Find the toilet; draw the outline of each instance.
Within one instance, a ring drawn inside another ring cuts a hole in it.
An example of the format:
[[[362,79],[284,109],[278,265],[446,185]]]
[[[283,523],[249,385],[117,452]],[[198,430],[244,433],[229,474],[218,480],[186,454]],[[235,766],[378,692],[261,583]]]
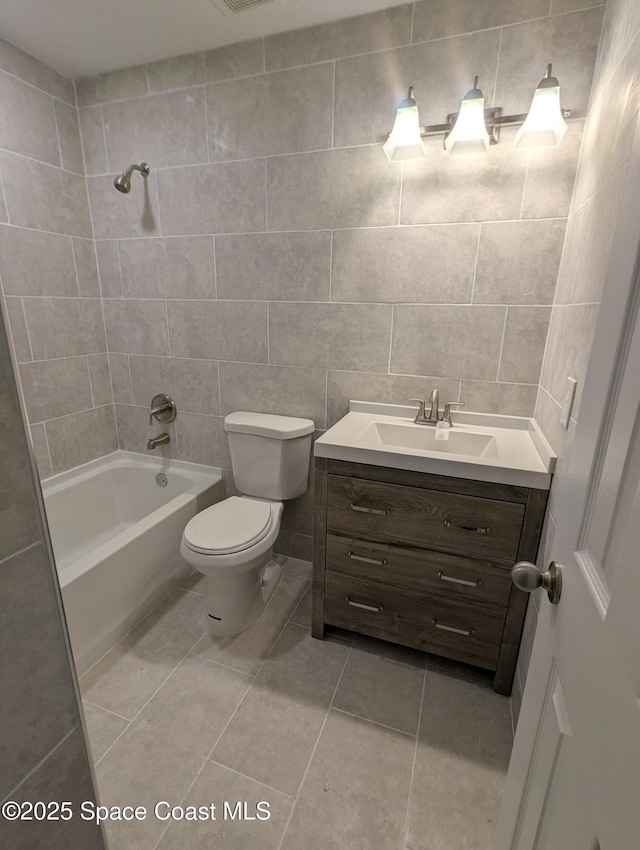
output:
[[[272,550],[279,532],[284,500],[296,498],[307,490],[308,470],[314,424],[312,420],[285,416],[236,411],[225,418],[224,429],[228,438],[235,486],[243,496],[233,496],[206,509],[191,519],[184,530],[180,550],[185,561],[207,577],[204,618],[205,630],[213,637],[234,635],[250,627],[261,615],[280,578],[280,566],[272,560]]]

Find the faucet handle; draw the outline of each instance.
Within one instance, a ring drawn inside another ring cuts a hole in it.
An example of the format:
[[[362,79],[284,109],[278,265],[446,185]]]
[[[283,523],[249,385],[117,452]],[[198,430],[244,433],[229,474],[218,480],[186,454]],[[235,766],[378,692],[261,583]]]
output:
[[[449,425],[452,425],[451,418],[451,407],[458,407],[465,406],[465,403],[459,402],[446,402],[444,410],[442,420],[449,423]]]
[[[418,401],[419,405],[419,408],[413,423],[417,423],[422,420],[426,419],[425,406],[425,399],[409,397],[408,400]]]

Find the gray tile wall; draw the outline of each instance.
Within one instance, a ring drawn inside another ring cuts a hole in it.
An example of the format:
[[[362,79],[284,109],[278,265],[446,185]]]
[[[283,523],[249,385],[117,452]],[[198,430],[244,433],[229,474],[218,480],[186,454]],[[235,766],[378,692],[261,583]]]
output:
[[[143,412],[156,390],[175,395],[179,411],[173,449],[180,458],[229,467],[221,430],[222,416],[239,407],[312,417],[319,432],[345,414],[349,397],[402,402],[439,384],[441,393],[476,410],[532,416],[603,14],[603,7],[582,8],[540,0],[471,3],[467,0],[424,0],[356,18],[76,81],[79,109],[121,447],[139,449],[147,435]],[[512,150],[513,130],[484,159],[445,158],[441,139],[430,140],[425,162],[389,164],[379,145],[409,84],[415,85],[423,123],[443,122],[479,73],[487,100],[518,112],[528,110],[532,92],[551,60],[576,119],[561,149],[530,155]],[[310,557],[310,496],[286,506],[279,551]],[[117,195],[110,182],[128,163],[149,160],[153,171],[146,183],[136,174],[130,196]]]
[[[0,278],[19,366],[19,373],[35,443],[40,474],[43,478],[118,448],[103,311],[73,83],[12,46],[0,40],[0,222]]]
[[[76,815],[69,821],[53,824],[40,821],[16,822],[0,818],[0,846],[24,850],[39,846],[59,850],[74,846],[98,850],[104,846],[100,829],[78,817],[78,803],[95,798],[59,600],[37,502],[35,486],[3,315],[0,308],[0,623],[0,679],[5,685],[0,706],[0,750],[3,759],[0,774],[0,801],[72,801]]]
[[[550,505],[543,545],[539,557],[540,565],[548,563],[554,534],[558,495],[566,484],[566,473],[580,408],[580,400],[606,275],[624,182],[640,105],[640,8],[635,0],[610,0],[607,7],[581,156],[567,227],[540,381],[535,417],[559,456],[558,468],[550,496]],[[531,604],[518,664],[517,682],[521,690],[526,679],[537,618],[536,606]],[[569,430],[560,427],[559,418],[565,382],[568,375],[578,379],[577,397]],[[514,714],[519,710],[519,700],[516,696]],[[555,5],[565,7],[567,3],[554,1]]]

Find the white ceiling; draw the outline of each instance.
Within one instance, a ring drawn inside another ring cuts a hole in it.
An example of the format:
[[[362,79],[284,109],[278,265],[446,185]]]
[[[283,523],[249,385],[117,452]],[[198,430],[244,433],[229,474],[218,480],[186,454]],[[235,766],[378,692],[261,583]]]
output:
[[[78,77],[228,44],[404,4],[407,0],[275,0],[235,13],[228,9],[222,0],[0,0],[0,36],[49,65],[65,76]]]

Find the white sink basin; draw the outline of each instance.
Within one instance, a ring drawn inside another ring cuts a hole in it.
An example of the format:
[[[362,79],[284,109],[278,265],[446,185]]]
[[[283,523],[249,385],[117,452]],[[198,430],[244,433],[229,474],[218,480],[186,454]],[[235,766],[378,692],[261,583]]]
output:
[[[495,438],[491,435],[453,429],[449,429],[449,436],[447,440],[436,439],[436,429],[432,426],[409,424],[398,424],[386,422],[374,422],[371,427],[380,445],[448,454],[464,455],[477,458],[483,457],[497,460],[499,456]],[[369,435],[364,434],[367,441]]]

